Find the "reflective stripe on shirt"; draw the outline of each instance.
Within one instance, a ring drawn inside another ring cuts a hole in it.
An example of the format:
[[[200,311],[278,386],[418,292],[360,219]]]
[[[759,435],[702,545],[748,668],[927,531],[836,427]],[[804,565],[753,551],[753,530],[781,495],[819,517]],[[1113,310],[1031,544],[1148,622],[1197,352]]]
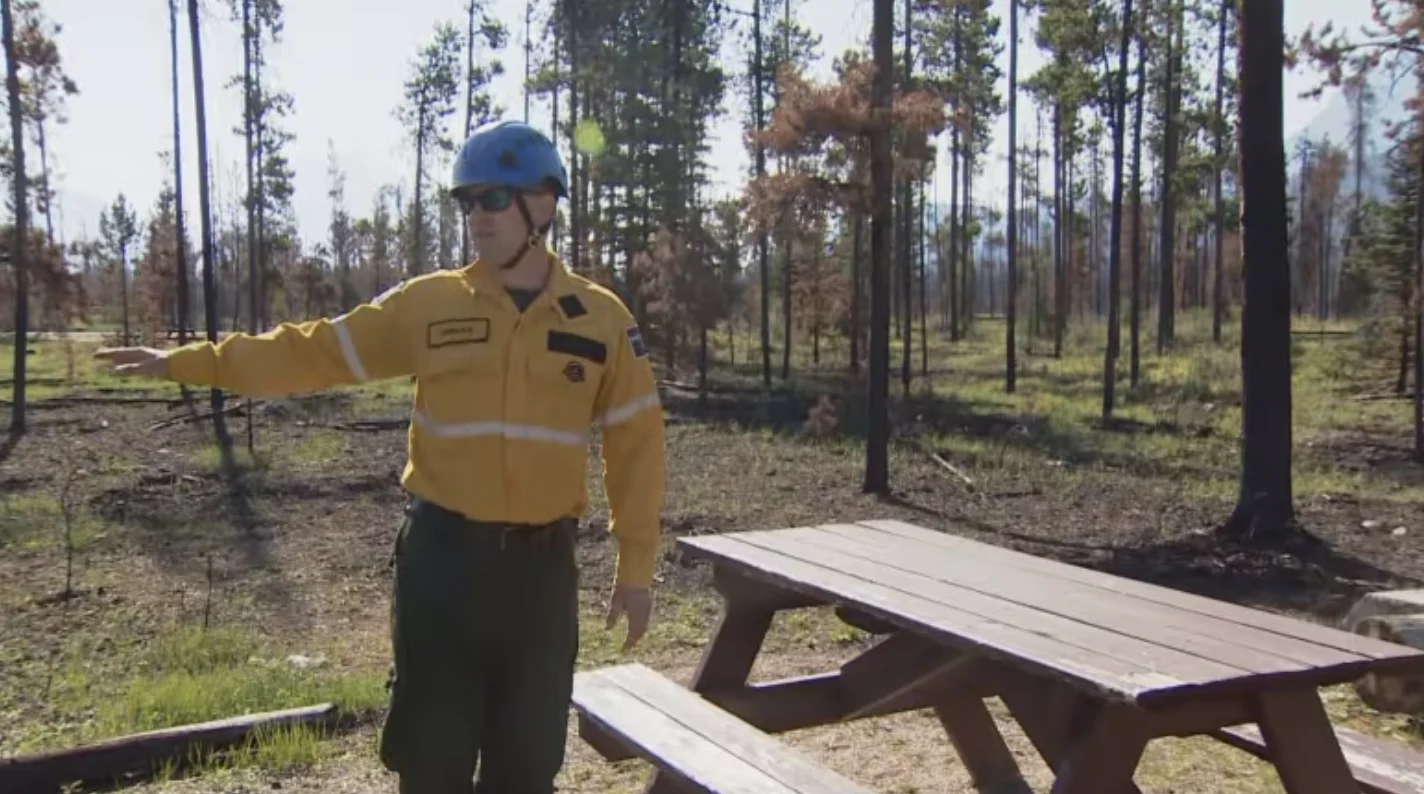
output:
[[[434,436],[449,438],[464,438],[486,436],[498,436],[556,443],[573,446],[588,444],[589,437],[587,433],[579,433],[538,426],[522,425],[493,421],[450,423],[436,422],[417,411],[412,414],[414,422]]]

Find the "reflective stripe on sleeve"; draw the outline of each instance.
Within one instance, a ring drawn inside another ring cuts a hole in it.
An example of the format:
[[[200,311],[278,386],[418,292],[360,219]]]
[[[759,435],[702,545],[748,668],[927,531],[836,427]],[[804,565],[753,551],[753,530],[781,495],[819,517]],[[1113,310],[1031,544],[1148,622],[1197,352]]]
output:
[[[345,325],[346,315],[333,320],[332,325],[347,365],[353,377],[358,381],[367,381],[368,377],[356,350],[353,339]]]
[[[657,407],[660,403],[659,394],[655,391],[609,410],[594,421],[594,427],[607,427],[616,425],[630,420],[640,413],[651,408]]]

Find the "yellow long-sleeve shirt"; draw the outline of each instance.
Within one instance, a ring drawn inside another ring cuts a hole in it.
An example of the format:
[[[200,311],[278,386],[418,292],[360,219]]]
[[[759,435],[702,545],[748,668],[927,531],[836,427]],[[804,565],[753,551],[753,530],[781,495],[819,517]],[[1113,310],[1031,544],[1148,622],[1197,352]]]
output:
[[[555,259],[546,289],[521,313],[505,290],[479,265],[416,277],[339,317],[284,325],[260,335],[235,334],[216,344],[197,342],[168,353],[170,379],[259,397],[307,392],[337,385],[412,375],[416,377],[408,460],[401,483],[410,492],[477,521],[539,523],[582,514],[587,507],[586,468],[591,430],[601,429],[604,479],[618,551],[617,582],[647,586],[654,576],[660,548],[660,514],[665,488],[664,419],[653,373],[636,321],[615,293],[573,274]]]

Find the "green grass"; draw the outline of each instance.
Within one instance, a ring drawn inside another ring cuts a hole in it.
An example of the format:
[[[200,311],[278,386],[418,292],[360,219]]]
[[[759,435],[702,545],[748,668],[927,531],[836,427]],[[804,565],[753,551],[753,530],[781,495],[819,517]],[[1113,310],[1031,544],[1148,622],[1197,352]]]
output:
[[[365,717],[377,713],[386,703],[385,673],[344,670],[330,663],[300,669],[288,660],[288,653],[246,630],[222,627],[210,629],[182,628],[172,631],[128,661],[126,678],[119,680],[94,668],[82,652],[72,652],[51,680],[50,699],[54,707],[69,717],[33,731],[21,745],[26,750],[86,743],[110,737],[249,714],[307,706],[330,702],[345,716]],[[244,745],[231,751],[186,759],[188,763],[205,770],[249,765],[267,769],[288,769],[312,763],[323,755],[325,737],[317,728],[297,727],[256,731]]]
[[[30,343],[31,354],[26,359],[27,399],[37,400],[97,390],[130,391],[136,393],[174,388],[151,381],[115,375],[109,371],[109,363],[93,359],[93,354],[100,346],[97,342],[42,339]],[[14,344],[12,338],[0,342],[0,381],[13,381]]]
[[[58,498],[46,493],[24,492],[0,498],[0,549],[18,549],[32,551],[48,547],[65,549],[66,523],[63,506]],[[106,537],[107,531],[102,521],[91,513],[81,504],[71,504],[70,509],[69,541],[77,554],[87,552]]]

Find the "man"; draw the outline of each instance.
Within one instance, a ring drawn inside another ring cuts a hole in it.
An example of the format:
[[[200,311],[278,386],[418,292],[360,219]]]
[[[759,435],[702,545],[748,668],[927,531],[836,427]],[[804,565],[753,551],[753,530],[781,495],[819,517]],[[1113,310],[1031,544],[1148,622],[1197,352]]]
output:
[[[408,461],[401,482],[412,497],[396,542],[396,578],[392,609],[394,672],[389,713],[379,742],[382,762],[399,775],[402,794],[548,794],[562,764],[578,634],[575,529],[586,504],[587,445],[591,428],[601,428],[604,475],[619,552],[606,626],[628,616],[627,649],[644,635],[651,610],[650,586],[660,552],[660,513],[665,481],[664,425],[647,349],[632,316],[614,293],[568,272],[544,244],[559,196],[567,196],[567,175],[554,143],[526,124],[507,122],[483,126],[465,142],[454,167],[453,194],[465,212],[477,260],[466,268],[415,277],[341,317],[281,326],[261,335],[236,334],[215,345],[203,341],[167,352],[143,348],[101,349],[97,357],[114,362],[116,371],[257,395],[275,395],[413,374],[416,378]]]

